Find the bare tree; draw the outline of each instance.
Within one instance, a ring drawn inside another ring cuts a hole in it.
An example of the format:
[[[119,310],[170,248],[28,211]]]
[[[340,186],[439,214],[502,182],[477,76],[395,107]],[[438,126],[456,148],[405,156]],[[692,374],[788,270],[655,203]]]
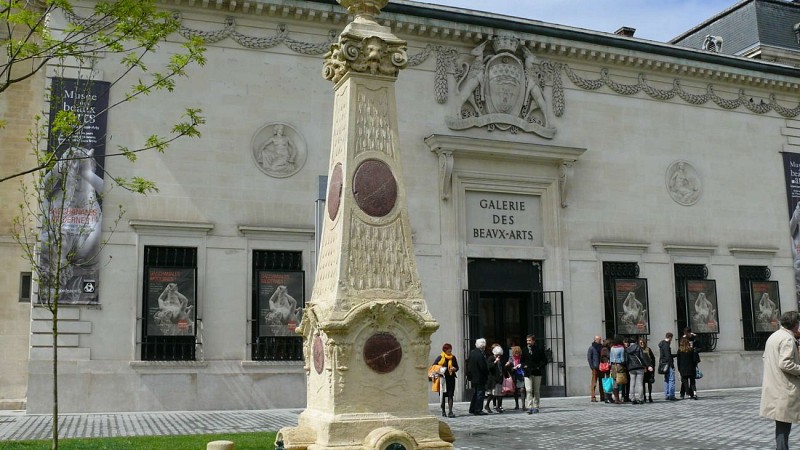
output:
[[[44,70],[54,75],[46,100],[51,106],[49,117],[32,116],[29,140],[36,163],[26,169],[0,176],[0,182],[21,179],[21,198],[12,233],[33,270],[33,281],[38,284],[38,304],[52,312],[53,402],[52,449],[58,449],[58,311],[60,303],[85,303],[85,298],[92,298],[94,286],[87,275],[99,270],[99,253],[125,211],[121,208],[112,220],[103,219],[103,194],[116,187],[142,194],[158,191],[155,183],[142,177],[117,177],[104,165],[108,158],[121,156],[134,163],[139,152],[151,150],[162,152],[177,138],[200,136],[199,127],[204,121],[199,110],[188,108],[167,136],[151,135],[142,142],[119,146],[112,152],[106,152],[104,128],[94,125],[111,110],[156,91],[173,91],[177,78],[187,76],[187,68],[205,64],[203,41],[199,39],[187,40],[169,56],[168,62],[152,70],[145,62],[179,26],[178,18],[158,9],[154,0],[124,0],[95,2],[81,8],[67,0],[26,1],[10,0],[0,4],[0,95]],[[114,80],[96,80],[95,62],[99,55],[116,58],[124,69]],[[108,103],[108,92],[113,89],[126,91],[119,101]]]

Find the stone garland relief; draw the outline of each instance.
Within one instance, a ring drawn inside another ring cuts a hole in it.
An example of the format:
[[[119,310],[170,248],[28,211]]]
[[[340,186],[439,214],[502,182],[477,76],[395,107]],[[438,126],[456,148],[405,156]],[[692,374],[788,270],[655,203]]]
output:
[[[284,178],[292,176],[301,170],[307,160],[307,149],[303,137],[290,125],[283,123],[271,123],[260,128],[255,134],[252,140],[252,153],[257,167],[266,174],[276,178]]]
[[[784,107],[777,102],[774,94],[769,94],[768,101],[749,95],[742,88],[735,99],[725,99],[716,94],[713,84],[707,84],[705,94],[694,94],[686,91],[682,88],[680,79],[675,78],[671,89],[664,90],[649,85],[645,73],[639,73],[637,84],[625,85],[611,80],[608,68],[601,68],[599,79],[593,80],[582,78],[566,64],[542,59],[538,65],[535,59],[530,59],[530,65],[539,78],[540,90],[546,85],[552,85],[552,112],[557,117],[562,116],[565,108],[561,71],[565,73],[575,86],[587,90],[597,90],[604,86],[621,95],[632,95],[642,92],[657,100],[669,100],[677,96],[688,103],[698,105],[711,101],[721,108],[734,109],[743,106],[755,114],[764,114],[773,111],[786,118],[800,117],[800,101],[795,108]],[[486,60],[478,64],[476,53],[489,49],[485,59],[497,56],[498,50],[492,51],[487,44],[498,39],[508,40],[506,37],[494,37],[482,43],[471,52],[471,60],[457,68],[458,51],[451,47],[429,44],[419,53],[407,57],[407,61],[391,61],[395,64],[406,63],[411,67],[423,64],[435,51],[436,59],[434,90],[436,101],[441,104],[446,103],[449,95],[448,77],[453,74],[462,86],[457,92],[461,93],[473,70],[473,75],[483,72],[486,79]],[[290,38],[286,24],[279,24],[275,36],[265,37],[248,36],[238,32],[234,18],[227,17],[222,29],[205,31],[194,29],[181,25],[177,33],[186,38],[201,37],[208,43],[214,43],[229,37],[244,47],[254,49],[267,49],[282,43],[295,52],[310,55],[321,55],[327,53],[336,41],[337,32],[330,29],[327,41],[314,43],[303,42]],[[531,72],[525,64],[525,81],[521,77],[514,82],[501,82],[496,76],[491,83],[496,85],[494,91],[506,92],[498,95],[504,97],[513,91],[518,91],[519,84],[534,85],[528,77]],[[512,64],[518,66],[519,61],[528,61],[530,51],[525,44],[519,44],[525,54],[521,59],[518,54]],[[71,23],[82,23],[87,19],[68,11],[63,12]],[[514,132],[521,128],[501,121],[500,125]],[[507,65],[494,63],[501,67],[492,73],[497,76]],[[475,93],[477,99],[483,100],[484,90]],[[520,117],[535,110],[524,111],[520,111]],[[174,16],[182,21],[180,13],[175,11]],[[546,105],[533,105],[540,107],[542,115]],[[462,111],[462,105],[458,105],[458,114]],[[459,94],[460,98],[467,94]]]
[[[700,178],[694,167],[690,163],[680,160],[672,163],[667,167],[665,180],[667,190],[671,198],[677,203],[684,206],[690,206],[696,204],[702,193],[702,186]]]
[[[596,90],[605,86],[620,95],[633,95],[642,92],[657,100],[669,100],[677,97],[690,104],[701,105],[710,101],[724,109],[735,109],[741,106],[756,114],[764,114],[773,111],[786,118],[800,117],[800,102],[793,108],[783,106],[778,103],[774,94],[769,94],[768,99],[757,98],[740,89],[736,98],[726,99],[717,95],[713,84],[707,83],[705,93],[697,94],[684,90],[680,79],[674,78],[671,89],[661,89],[650,85],[644,73],[639,73],[635,84],[625,85],[611,79],[608,68],[601,68],[599,78],[594,80],[581,77],[566,63],[559,63],[536,57],[526,45],[511,37],[495,36],[485,41],[473,49],[468,60],[459,64],[459,50],[446,46],[429,44],[417,54],[407,56],[407,66],[417,66],[425,62],[432,54],[436,54],[434,91],[436,102],[446,104],[449,96],[459,100],[453,119],[458,119],[460,114],[475,113],[476,108],[486,114],[500,114],[503,120],[494,122],[486,118],[467,121],[477,123],[486,122],[487,129],[504,129],[513,132],[521,130],[545,136],[554,130],[547,117],[547,108],[541,92],[546,85],[552,89],[551,108],[553,117],[561,117],[565,111],[562,71],[576,87],[586,90]],[[336,41],[336,31],[330,31],[327,42],[307,43],[291,39],[285,24],[279,24],[275,36],[267,37],[247,36],[237,32],[235,20],[229,16],[221,30],[203,31],[181,26],[178,33],[185,37],[199,36],[210,42],[217,42],[229,37],[244,47],[256,49],[266,49],[282,43],[295,52],[312,55],[322,55],[330,50],[330,45]],[[71,13],[66,16],[73,22],[80,22],[83,18]],[[450,94],[450,81],[456,82],[455,93]],[[474,85],[472,95],[475,104],[467,98],[471,96],[467,89]],[[520,101],[525,108],[513,111]],[[392,61],[392,64],[402,64],[406,61]],[[463,126],[464,122],[455,121],[456,126]],[[520,120],[511,120],[515,115]],[[525,92],[519,94],[524,85]]]

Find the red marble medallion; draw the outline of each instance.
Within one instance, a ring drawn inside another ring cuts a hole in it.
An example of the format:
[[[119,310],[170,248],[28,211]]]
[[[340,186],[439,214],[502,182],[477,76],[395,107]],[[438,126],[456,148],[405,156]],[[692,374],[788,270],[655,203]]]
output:
[[[312,348],[313,360],[315,371],[319,374],[321,374],[324,368],[324,345],[319,334],[313,340]]]
[[[393,371],[399,364],[402,358],[402,348],[398,340],[392,335],[388,333],[380,333],[374,335],[367,340],[364,346],[363,356],[366,364],[373,370],[378,373],[387,373]]]
[[[337,215],[340,207],[343,181],[342,167],[341,163],[337,163],[333,170],[331,177],[328,184],[328,190],[326,204],[327,202],[327,209],[329,217],[332,221]]]
[[[398,188],[397,183],[389,166],[384,162],[377,160],[366,160],[359,165],[355,172],[353,179],[353,192],[357,205],[367,214],[374,217],[383,217],[393,209],[397,200]]]

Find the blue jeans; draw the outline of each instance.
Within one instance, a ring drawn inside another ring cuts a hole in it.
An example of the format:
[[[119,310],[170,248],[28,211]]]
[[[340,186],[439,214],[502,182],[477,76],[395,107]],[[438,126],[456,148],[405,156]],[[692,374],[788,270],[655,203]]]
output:
[[[664,389],[664,393],[665,399],[671,398],[675,398],[675,369],[672,367],[670,367],[667,374],[665,374]]]

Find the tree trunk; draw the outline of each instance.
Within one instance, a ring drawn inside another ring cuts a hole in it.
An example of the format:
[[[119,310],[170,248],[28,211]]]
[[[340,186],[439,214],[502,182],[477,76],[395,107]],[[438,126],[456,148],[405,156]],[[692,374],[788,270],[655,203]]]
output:
[[[58,318],[57,314],[58,310],[58,294],[56,294],[56,300],[53,305],[52,311],[53,315],[52,322],[52,335],[53,339],[52,343],[53,353],[53,358],[52,362],[53,366],[53,401],[52,424],[52,450],[58,450],[58,430],[59,426],[58,421],[58,384],[57,380],[58,370],[57,366],[58,360],[57,350],[58,348],[57,340],[58,332]]]

